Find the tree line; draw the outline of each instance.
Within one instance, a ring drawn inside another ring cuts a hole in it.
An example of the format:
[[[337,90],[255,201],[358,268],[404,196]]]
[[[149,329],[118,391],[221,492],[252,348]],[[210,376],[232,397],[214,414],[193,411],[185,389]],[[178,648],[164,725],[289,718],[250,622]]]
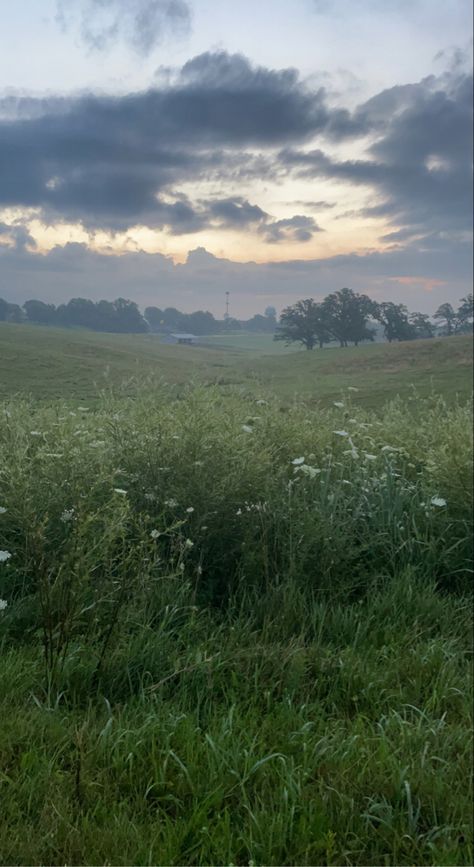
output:
[[[471,293],[462,299],[456,311],[449,302],[442,304],[433,315],[434,323],[428,315],[418,312],[410,313],[405,305],[392,302],[375,302],[366,295],[356,293],[347,287],[326,296],[321,303],[307,298],[287,307],[282,311],[278,328],[274,336],[274,340],[283,340],[288,344],[299,341],[308,350],[337,341],[342,348],[352,343],[356,346],[361,342],[374,340],[376,334],[375,323],[380,323],[384,336],[389,342],[433,337],[437,334],[450,335],[472,332],[473,312],[473,297]]]
[[[344,288],[325,297],[321,303],[307,298],[283,309],[278,324],[276,309],[269,305],[263,314],[257,314],[245,321],[228,317],[218,321],[209,311],[198,310],[192,313],[184,313],[171,306],[163,309],[153,306],[146,307],[143,314],[135,302],[121,298],[111,301],[76,298],[58,306],[38,300],[28,300],[22,306],[0,299],[0,321],[78,328],[104,332],[127,333],[160,333],[186,332],[201,336],[239,330],[262,333],[273,333],[276,340],[301,343],[309,350],[335,341],[344,346],[374,339],[377,330],[373,327],[377,322],[388,342],[432,337],[436,334],[454,335],[469,332],[472,328],[473,294],[462,299],[456,309],[449,303],[442,304],[434,314],[433,320],[426,314],[416,312],[410,313],[405,305],[388,302],[377,303],[366,295]]]
[[[111,301],[102,300],[97,302],[88,299],[78,298],[71,299],[68,303],[57,306],[38,300],[28,300],[22,306],[0,299],[0,321],[19,323],[31,323],[40,325],[82,328],[103,332],[126,333],[142,333],[149,332],[166,334],[176,332],[188,332],[199,336],[240,329],[250,331],[274,333],[277,323],[275,307],[267,307],[264,315],[258,314],[247,320],[237,320],[229,317],[223,320],[216,319],[210,312],[200,310],[189,314],[183,313],[172,307],[162,309],[151,306],[146,308],[143,315],[135,302],[121,298]]]

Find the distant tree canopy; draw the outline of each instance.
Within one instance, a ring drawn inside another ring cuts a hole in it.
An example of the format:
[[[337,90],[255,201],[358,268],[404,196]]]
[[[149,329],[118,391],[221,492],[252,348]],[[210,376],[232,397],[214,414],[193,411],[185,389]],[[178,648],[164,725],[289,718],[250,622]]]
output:
[[[441,305],[434,314],[435,325],[427,314],[416,312],[410,313],[405,305],[392,302],[377,303],[365,295],[345,288],[328,295],[320,303],[310,299],[301,300],[283,310],[278,325],[276,307],[267,306],[263,314],[257,314],[247,320],[228,319],[218,320],[208,311],[199,310],[191,313],[183,313],[174,307],[160,308],[148,305],[142,314],[135,302],[122,298],[113,301],[76,298],[58,306],[35,299],[27,300],[22,307],[0,298],[0,321],[16,323],[26,322],[40,325],[82,328],[104,332],[127,333],[161,333],[186,332],[200,336],[237,330],[243,330],[258,333],[273,333],[276,340],[283,340],[287,343],[299,342],[309,350],[336,341],[343,347],[374,339],[376,323],[382,326],[384,336],[389,342],[433,337],[436,333],[447,336],[472,332],[473,326],[473,293],[461,299],[457,310],[448,302]]]
[[[456,312],[450,303],[445,303],[441,305],[434,314],[434,318],[439,321],[443,332],[448,336],[454,334],[469,333],[473,327],[473,294],[471,293],[460,300],[460,305]]]
[[[291,306],[284,309],[280,318],[280,324],[275,339],[284,340],[287,344],[296,341],[301,342],[309,351],[317,345],[321,346],[336,339],[342,348],[352,342],[356,345],[360,342],[374,339],[374,330],[369,327],[370,317],[375,317],[376,305],[368,296],[355,293],[347,287],[327,296],[320,304],[311,299],[302,300]]]
[[[325,297],[322,302],[316,302],[312,299],[301,300],[283,310],[274,340],[283,340],[288,344],[298,341],[309,350],[334,341],[338,341],[341,347],[374,339],[375,331],[369,324],[378,322],[382,325],[385,338],[390,342],[434,337],[437,329],[427,314],[416,312],[410,313],[405,305],[388,302],[376,303],[366,295],[356,293],[346,287]],[[471,294],[462,299],[457,311],[448,303],[441,305],[433,316],[442,322],[441,333],[448,335],[471,332],[473,325],[473,299]]]

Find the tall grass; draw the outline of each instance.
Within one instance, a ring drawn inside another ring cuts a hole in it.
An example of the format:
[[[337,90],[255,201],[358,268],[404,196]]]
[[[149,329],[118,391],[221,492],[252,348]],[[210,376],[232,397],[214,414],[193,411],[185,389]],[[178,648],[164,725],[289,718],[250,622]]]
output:
[[[179,396],[150,386],[133,400],[104,396],[94,409],[57,402],[49,407],[14,399],[0,410],[0,549],[6,553],[0,563],[0,631],[4,663],[0,676],[4,728],[0,751],[4,807],[0,817],[1,863],[216,864],[470,864],[472,859],[469,786],[470,772],[470,589],[472,504],[470,409],[431,398],[413,408],[396,401],[377,414],[351,408],[350,391],[330,410],[310,409],[302,403],[283,411],[277,403],[217,389],[191,389]]]

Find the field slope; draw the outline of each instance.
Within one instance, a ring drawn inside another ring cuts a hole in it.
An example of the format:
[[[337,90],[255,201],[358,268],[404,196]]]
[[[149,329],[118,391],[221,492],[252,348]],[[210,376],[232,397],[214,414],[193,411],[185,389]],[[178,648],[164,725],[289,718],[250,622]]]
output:
[[[238,385],[254,393],[269,391],[288,402],[296,394],[311,401],[332,402],[347,385],[359,390],[353,394],[353,402],[375,407],[399,394],[409,397],[415,388],[419,396],[425,396],[434,390],[450,399],[468,397],[472,390],[472,338],[464,337],[388,345],[375,344],[354,348],[283,352],[281,344],[272,342],[268,336],[242,335],[210,345],[191,347],[165,345],[155,336],[118,335],[37,327],[0,324],[0,398],[22,392],[41,399],[67,398],[92,400],[104,388],[118,388],[132,394],[138,380],[148,378],[182,384],[192,381]]]

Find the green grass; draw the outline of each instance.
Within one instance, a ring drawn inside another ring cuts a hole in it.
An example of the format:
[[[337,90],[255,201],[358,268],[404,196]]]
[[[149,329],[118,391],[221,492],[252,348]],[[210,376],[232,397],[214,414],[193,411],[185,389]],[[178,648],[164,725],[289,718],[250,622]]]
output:
[[[302,400],[285,407],[277,397],[218,387],[175,388],[149,385],[128,397],[106,392],[89,411],[68,402],[8,399],[0,409],[0,527],[0,549],[12,554],[0,564],[0,596],[9,604],[0,612],[2,737],[0,744],[0,863],[5,864],[123,864],[468,865],[472,863],[471,779],[472,635],[470,584],[472,557],[472,434],[470,406],[431,396],[413,405],[400,399],[373,412],[353,403],[358,394],[346,389],[338,407],[325,409]],[[359,357],[364,370],[376,356],[375,347]],[[335,376],[344,356],[329,353]]]
[[[304,351],[300,344],[292,344],[288,346],[283,341],[274,341],[272,334],[263,334],[244,332],[233,332],[229,334],[219,334],[207,336],[200,339],[204,345],[220,349],[237,350],[244,352],[249,352],[254,355],[265,354],[278,355]]]
[[[399,394],[405,397],[413,396],[413,387],[418,396],[425,397],[433,391],[451,399],[467,399],[472,394],[472,337],[461,337],[390,345],[376,344],[346,349],[332,348],[313,352],[285,350],[281,343],[272,341],[269,335],[235,335],[215,337],[216,346],[187,347],[164,345],[154,336],[111,335],[29,326],[19,326],[0,323],[0,398],[23,392],[41,399],[95,400],[102,389],[112,387],[122,393],[134,394],[138,381],[148,377],[179,385],[193,382],[235,385],[256,395],[270,392],[287,403],[297,395],[327,405],[338,398],[342,389],[349,385],[359,390],[352,395],[355,403],[376,408]]]

